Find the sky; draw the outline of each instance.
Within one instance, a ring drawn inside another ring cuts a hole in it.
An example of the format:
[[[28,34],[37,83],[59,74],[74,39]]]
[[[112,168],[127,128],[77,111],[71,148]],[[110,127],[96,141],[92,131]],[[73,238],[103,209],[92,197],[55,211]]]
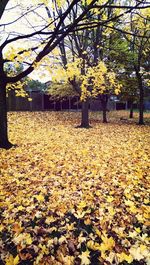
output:
[[[12,0],[8,2],[6,9],[0,21],[0,43],[3,43],[4,40],[9,37],[10,38],[14,37],[18,35],[18,33],[22,35],[25,34],[29,34],[35,31],[34,30],[33,26],[37,29],[44,25],[44,19],[45,19],[47,15],[45,10],[46,9],[41,7],[35,9],[36,5],[34,5],[35,12],[32,12],[27,15],[26,12],[27,12],[27,8],[31,7],[30,2],[32,1],[25,0],[27,1]],[[38,71],[34,70],[30,75],[31,78],[38,79],[43,82],[49,81],[50,77],[45,75],[42,79],[42,73]],[[37,43],[37,38],[34,38],[34,40],[30,41],[29,40],[23,41],[21,45],[24,47],[29,47],[34,44]],[[20,42],[16,43],[15,41],[15,49],[20,48]],[[23,3],[22,4],[21,8],[18,4],[18,1],[19,2]],[[5,52],[9,51],[8,50],[8,45],[7,48],[3,51]],[[20,17],[24,14],[26,14],[26,15],[21,18]]]

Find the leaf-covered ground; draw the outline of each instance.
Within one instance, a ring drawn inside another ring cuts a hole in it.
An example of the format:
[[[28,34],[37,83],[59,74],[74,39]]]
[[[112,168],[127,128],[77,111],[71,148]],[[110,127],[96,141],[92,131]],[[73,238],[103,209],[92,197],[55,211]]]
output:
[[[75,128],[79,123],[80,113],[63,113],[45,112],[30,113],[9,113],[9,129],[10,139],[19,146],[10,150],[0,150],[0,264],[13,265],[37,265],[69,265],[132,264],[150,264],[149,235],[149,206],[148,179],[150,172],[150,126],[137,126],[134,121],[128,124],[126,120],[119,119],[126,113],[117,112],[117,118],[114,118],[114,113],[110,115],[110,123],[105,125],[99,122],[98,114],[91,114],[92,128],[88,130]]]

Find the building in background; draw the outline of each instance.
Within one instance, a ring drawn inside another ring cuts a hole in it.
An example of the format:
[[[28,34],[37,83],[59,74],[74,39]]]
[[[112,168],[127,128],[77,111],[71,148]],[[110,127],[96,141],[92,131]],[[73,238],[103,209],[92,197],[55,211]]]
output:
[[[46,111],[50,110],[57,111],[70,110],[77,111],[81,109],[81,104],[79,96],[67,97],[58,100],[54,100],[46,91],[47,91],[47,85],[39,82],[40,81],[31,80],[26,89],[27,92],[32,101],[29,101],[27,97],[17,97],[15,96],[15,92],[16,91],[12,90],[9,91],[7,101],[8,111]],[[109,98],[107,108],[109,110],[122,110],[130,108],[130,104],[127,102],[120,101],[117,97],[118,96],[113,95]],[[89,104],[89,107],[91,111],[101,111],[102,109],[100,100],[96,99],[92,99]],[[146,97],[144,105],[145,106],[145,110],[150,110],[150,98]],[[138,108],[137,104],[134,104],[134,108]]]

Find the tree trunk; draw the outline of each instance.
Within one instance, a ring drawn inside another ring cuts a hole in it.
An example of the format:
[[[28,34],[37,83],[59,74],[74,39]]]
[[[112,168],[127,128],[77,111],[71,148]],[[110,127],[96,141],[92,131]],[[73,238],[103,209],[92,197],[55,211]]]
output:
[[[1,0],[0,5],[0,20],[3,14],[7,4],[9,1],[10,0]]]
[[[139,100],[139,125],[144,125],[144,90],[141,76],[140,75],[139,73],[138,79],[138,83],[140,95]]]
[[[130,104],[130,113],[129,118],[132,119],[133,117],[133,101],[131,101]]]
[[[106,108],[103,108],[103,123],[107,123],[107,112]]]
[[[85,128],[89,128],[90,127],[89,122],[89,99],[86,99],[86,101],[83,101],[82,104],[82,110],[81,125],[79,127]]]
[[[108,96],[106,95],[101,95],[101,101],[102,107],[103,119],[103,123],[107,123],[107,108]]]
[[[7,121],[7,112],[6,95],[6,83],[2,81],[0,83],[0,148],[8,149],[12,147],[12,145],[9,141],[8,138]]]

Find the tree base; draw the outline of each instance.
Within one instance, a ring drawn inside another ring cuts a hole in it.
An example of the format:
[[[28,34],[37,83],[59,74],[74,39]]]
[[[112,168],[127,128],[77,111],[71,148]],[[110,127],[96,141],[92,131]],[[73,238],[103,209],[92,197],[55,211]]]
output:
[[[4,149],[8,150],[12,148],[13,147],[17,147],[17,145],[13,144],[8,141],[0,143],[0,149]]]
[[[145,125],[145,123],[144,122],[140,122],[139,120],[138,125]]]
[[[83,128],[88,129],[93,127],[89,125],[84,125],[82,124],[75,127],[76,128]]]
[[[130,113],[129,118],[129,119],[133,119],[134,118],[133,113]]]

